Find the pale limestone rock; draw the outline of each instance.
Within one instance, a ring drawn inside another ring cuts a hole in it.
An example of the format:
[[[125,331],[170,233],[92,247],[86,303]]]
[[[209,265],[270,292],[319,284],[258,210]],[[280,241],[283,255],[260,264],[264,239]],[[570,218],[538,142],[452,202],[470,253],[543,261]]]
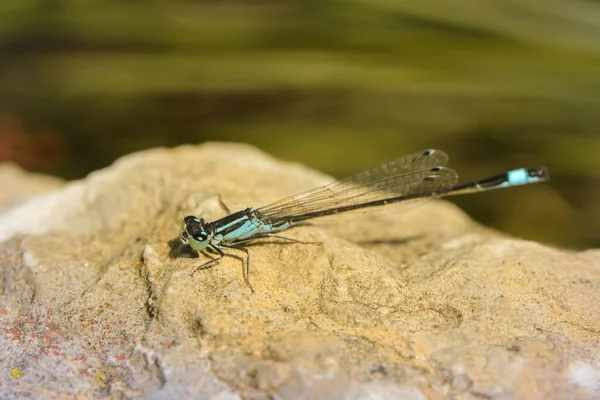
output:
[[[417,399],[463,398],[582,399],[600,398],[600,250],[570,252],[500,235],[471,222],[458,208],[444,201],[379,216],[297,228],[285,234],[315,244],[287,244],[271,241],[251,247],[253,294],[244,284],[240,259],[229,257],[213,268],[190,275],[203,259],[183,257],[177,242],[182,214],[195,213],[210,220],[224,215],[218,196],[233,210],[265,205],[287,195],[329,182],[328,178],[297,165],[279,162],[250,147],[231,144],[210,144],[138,152],[82,180],[30,199],[0,214],[0,289],[0,398],[58,398],[66,396],[169,399],[194,398],[234,399],[241,398],[388,398]]]
[[[27,172],[15,164],[8,163],[0,164],[0,182],[1,186],[0,197],[0,211],[21,203],[25,198],[54,189],[61,187],[65,183],[62,179],[47,175],[31,173]]]

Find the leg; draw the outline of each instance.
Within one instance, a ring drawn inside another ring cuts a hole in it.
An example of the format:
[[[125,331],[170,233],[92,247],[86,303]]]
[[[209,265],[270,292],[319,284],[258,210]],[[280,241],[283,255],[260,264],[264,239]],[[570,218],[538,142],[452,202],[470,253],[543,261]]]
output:
[[[274,234],[270,234],[266,237],[272,237],[280,239],[298,243],[303,244],[322,244],[322,242],[309,242],[283,236]]]
[[[271,233],[259,233],[247,239],[235,242],[235,244],[243,243],[257,239],[266,238],[276,238],[302,244],[322,244],[322,242],[308,242],[288,237]]]
[[[225,211],[227,214],[228,215],[232,214],[230,210],[223,201],[221,196],[219,193],[218,198],[218,200],[220,205]]]
[[[247,256],[246,265],[246,269],[244,277],[245,282],[252,292],[253,294],[254,290],[249,280],[250,263],[250,259],[249,250],[246,248],[238,246],[228,245],[221,244],[222,247],[230,248],[233,249],[243,251],[245,252]]]
[[[207,269],[212,267],[220,260],[225,256],[225,253],[221,251],[217,246],[211,245],[210,247],[219,253],[219,257],[213,259],[201,265],[194,270],[191,275],[193,276],[197,271]]]

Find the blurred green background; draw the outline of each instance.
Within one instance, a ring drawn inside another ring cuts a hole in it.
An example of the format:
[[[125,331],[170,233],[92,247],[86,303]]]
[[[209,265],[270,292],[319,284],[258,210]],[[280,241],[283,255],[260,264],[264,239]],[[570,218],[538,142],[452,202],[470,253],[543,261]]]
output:
[[[217,140],[249,142],[283,159],[298,161],[340,177],[414,151],[432,147],[446,149],[463,182],[516,167],[547,165],[554,180],[549,184],[454,198],[474,218],[515,235],[574,248],[600,247],[600,2],[577,0],[323,0],[171,1],[113,0],[1,0],[0,5],[0,160],[16,162],[31,170],[77,179],[125,154],[150,147]]]

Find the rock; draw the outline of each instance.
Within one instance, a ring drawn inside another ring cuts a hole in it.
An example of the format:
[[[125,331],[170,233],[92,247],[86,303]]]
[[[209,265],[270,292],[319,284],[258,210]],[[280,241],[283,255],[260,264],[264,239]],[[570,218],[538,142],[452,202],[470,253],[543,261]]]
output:
[[[0,264],[2,269],[0,308],[0,398],[98,397],[171,399],[178,398],[401,398],[405,399],[474,398],[599,399],[600,393],[600,250],[570,252],[502,235],[473,223],[453,204],[438,200],[409,210],[296,228],[285,235],[314,244],[285,243],[270,239],[251,247],[253,294],[242,279],[242,256],[224,258],[217,267],[190,274],[207,258],[190,258],[178,245],[181,216],[194,213],[210,220],[225,215],[220,199],[232,210],[265,205],[273,200],[329,182],[329,178],[298,165],[277,161],[244,144],[210,144],[151,150],[124,157],[110,167],[51,192],[34,197],[0,214]]]
[[[21,203],[24,199],[33,195],[41,193],[60,187],[64,184],[63,180],[55,177],[40,174],[28,173],[16,165],[8,163],[0,164],[0,182],[2,185],[2,192],[0,192],[0,211],[4,210],[14,205]]]

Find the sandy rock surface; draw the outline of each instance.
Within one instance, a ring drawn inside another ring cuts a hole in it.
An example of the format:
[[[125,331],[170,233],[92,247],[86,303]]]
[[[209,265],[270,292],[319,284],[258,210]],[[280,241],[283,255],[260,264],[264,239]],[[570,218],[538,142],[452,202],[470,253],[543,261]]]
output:
[[[0,216],[0,398],[128,398],[176,399],[298,398],[507,399],[600,399],[600,250],[572,252],[511,238],[481,227],[448,202],[436,201],[409,210],[292,229],[285,235],[317,244],[282,243],[272,239],[250,247],[252,261],[251,276],[255,294],[243,283],[241,258],[227,257],[216,267],[190,274],[206,257],[193,258],[178,245],[181,216],[192,213],[211,220],[225,216],[219,197],[232,210],[262,206],[296,192],[327,183],[330,179],[296,164],[282,163],[246,145],[210,144],[151,150],[127,156],[105,169],[4,210]]]
[[[0,195],[0,212],[10,207],[20,204],[26,199],[36,194],[43,193],[60,187],[65,183],[62,179],[50,176],[40,174],[30,173],[16,165],[8,163],[0,164],[0,182],[1,186]]]

